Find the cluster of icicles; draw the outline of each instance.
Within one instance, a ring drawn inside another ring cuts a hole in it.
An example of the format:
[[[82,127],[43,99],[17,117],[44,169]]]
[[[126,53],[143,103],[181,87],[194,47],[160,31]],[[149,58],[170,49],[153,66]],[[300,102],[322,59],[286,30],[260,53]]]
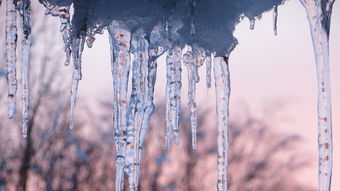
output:
[[[157,66],[157,58],[167,51],[166,66],[167,83],[166,90],[166,148],[169,148],[172,141],[179,145],[179,123],[181,99],[181,80],[182,64],[186,67],[188,72],[189,92],[188,90],[190,118],[192,130],[192,148],[196,149],[197,114],[195,101],[196,85],[199,81],[198,68],[205,63],[206,67],[207,88],[211,88],[211,70],[213,66],[215,80],[217,121],[218,127],[218,159],[217,163],[218,173],[217,190],[222,191],[227,190],[228,136],[228,126],[230,87],[230,79],[228,65],[228,58],[237,43],[232,44],[224,57],[215,57],[213,52],[209,52],[195,45],[186,45],[185,49],[172,42],[170,37],[171,23],[160,24],[154,27],[151,33],[147,35],[141,28],[132,34],[121,22],[113,21],[109,26],[99,27],[95,30],[89,30],[76,36],[71,35],[71,31],[69,7],[59,7],[51,5],[45,1],[41,1],[46,8],[46,13],[60,18],[61,24],[60,28],[65,46],[66,58],[65,66],[69,64],[73,55],[73,68],[71,94],[71,117],[70,128],[73,128],[73,116],[76,100],[78,84],[82,77],[81,68],[81,60],[85,42],[90,48],[95,40],[94,35],[103,32],[104,27],[109,31],[112,57],[113,97],[113,121],[116,150],[116,191],[123,190],[124,174],[128,175],[129,190],[137,190],[140,173],[140,166],[143,142],[154,107],[153,103]],[[332,6],[335,0],[299,0],[306,8],[311,30],[317,66],[318,84],[319,172],[319,191],[330,190],[332,170],[332,141],[331,112],[328,47]],[[29,127],[29,88],[28,79],[31,37],[31,11],[30,0],[6,0],[6,59],[8,90],[8,117],[13,118],[16,106],[15,99],[17,89],[16,66],[17,22],[17,12],[20,18],[22,41],[22,87],[23,121],[22,136],[27,138],[27,131]],[[129,74],[132,68],[132,90],[129,100],[127,94]],[[277,35],[277,5],[274,9],[274,34]],[[249,28],[254,29],[255,20],[251,19]],[[194,35],[195,27],[192,23],[192,34]],[[129,61],[133,58],[132,67]]]

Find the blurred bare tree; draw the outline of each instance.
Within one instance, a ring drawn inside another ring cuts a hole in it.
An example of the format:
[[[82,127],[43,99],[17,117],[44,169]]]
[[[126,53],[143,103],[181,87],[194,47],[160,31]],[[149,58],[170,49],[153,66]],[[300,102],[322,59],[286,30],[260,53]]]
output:
[[[61,71],[63,66],[63,53],[60,42],[60,36],[54,34],[59,24],[57,19],[45,17],[40,5],[33,1],[34,16],[33,22],[32,50],[30,80],[30,108],[29,131],[26,139],[21,138],[21,113],[20,102],[16,105],[18,106],[15,119],[10,120],[5,117],[7,112],[6,107],[0,107],[0,191],[6,190],[16,190],[20,191],[33,190],[97,190],[97,185],[101,185],[102,191],[105,187],[112,188],[109,184],[113,184],[106,179],[111,179],[114,165],[110,162],[103,163],[102,161],[111,158],[113,154],[110,148],[110,142],[106,147],[102,147],[100,142],[93,142],[85,138],[84,131],[85,123],[76,122],[77,129],[72,131],[68,129],[69,123],[69,89],[68,76]],[[4,60],[1,60],[0,73],[0,105],[7,105],[6,93],[7,88],[4,70]],[[78,111],[79,115],[89,115],[89,110],[84,106],[82,110]],[[5,48],[0,46],[1,53]],[[19,90],[18,98],[22,97]],[[18,48],[18,55],[20,55],[20,48]],[[20,64],[18,64],[18,70],[20,71]]]
[[[229,175],[228,173],[229,182],[228,190],[233,191],[298,191],[310,191],[314,189],[305,185],[298,181],[296,176],[300,171],[310,167],[309,158],[300,151],[297,146],[301,143],[301,138],[295,135],[280,135],[274,132],[272,127],[264,121],[253,117],[247,114],[243,119],[238,121],[232,120],[230,127]],[[216,175],[217,131],[214,122],[214,111],[207,109],[199,112],[199,130],[198,134],[199,148],[195,152],[191,147],[191,134],[190,130],[189,117],[182,114],[181,125],[181,146],[174,146],[167,154],[164,149],[164,106],[158,104],[151,125],[148,135],[145,142],[145,152],[142,163],[141,190],[170,190],[192,191],[211,190],[215,190],[216,181]]]

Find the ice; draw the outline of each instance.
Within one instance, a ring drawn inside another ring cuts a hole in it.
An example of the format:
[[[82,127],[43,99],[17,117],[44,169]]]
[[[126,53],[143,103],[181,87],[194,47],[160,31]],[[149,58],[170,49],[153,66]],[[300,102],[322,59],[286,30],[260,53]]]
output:
[[[128,171],[130,190],[137,190],[140,171],[140,163],[142,152],[140,145],[141,139],[144,139],[144,134],[142,134],[143,128],[143,120],[145,112],[147,102],[148,76],[149,46],[149,42],[145,39],[146,33],[141,29],[135,32],[132,36],[131,47],[131,51],[134,56],[133,64],[132,69],[132,85],[133,87],[130,99],[129,109],[128,116],[131,116],[128,120],[127,143],[127,154],[126,158],[129,170]]]
[[[217,190],[227,190],[228,146],[228,126],[230,91],[229,55],[237,45],[237,41],[233,35],[236,25],[242,18],[247,17],[250,23],[250,29],[254,29],[256,20],[260,20],[263,12],[273,9],[273,32],[277,36],[277,28],[278,6],[284,2],[280,0],[254,0],[248,1],[232,0],[228,1],[212,0],[199,1],[195,0],[184,1],[178,0],[127,0],[123,1],[115,0],[39,0],[46,8],[46,14],[59,17],[61,25],[59,29],[62,35],[66,57],[65,65],[69,65],[72,56],[73,60],[71,94],[71,119],[70,128],[73,128],[78,86],[79,82],[82,78],[81,67],[81,60],[85,42],[90,49],[95,41],[95,34],[102,34],[105,29],[109,30],[112,62],[113,94],[113,123],[116,152],[116,191],[122,191],[126,174],[129,185],[129,190],[138,190],[138,185],[144,140],[154,108],[153,100],[157,69],[157,58],[167,52],[166,63],[167,74],[166,96],[166,149],[173,140],[179,145],[179,127],[182,81],[181,76],[182,62],[188,72],[188,95],[193,149],[197,149],[197,120],[196,85],[199,81],[198,68],[206,63],[206,82],[207,88],[211,87],[211,71],[213,66],[215,81],[217,119],[218,131],[218,173]],[[332,142],[331,109],[329,71],[329,44],[330,20],[332,7],[335,0],[299,0],[306,8],[311,30],[317,67],[318,82],[319,174],[319,190],[330,190],[332,171]],[[16,42],[17,38],[16,15],[18,10],[23,32],[18,34],[22,36],[22,69],[23,137],[27,136],[27,129],[29,125],[29,66],[31,35],[30,0],[6,0],[6,64],[7,70],[9,111],[8,117],[13,119],[15,108],[15,97],[17,88],[16,71]],[[128,85],[130,69],[132,73],[131,95],[128,95]],[[130,56],[133,55],[132,68]],[[183,49],[186,45],[189,50]],[[69,11],[72,6],[74,11]]]
[[[250,30],[254,30],[255,26],[255,18],[249,18],[250,28]]]
[[[166,148],[169,149],[172,135],[177,145],[179,143],[179,120],[180,114],[181,96],[181,92],[180,92],[182,84],[181,81],[181,63],[182,49],[177,46],[170,50],[166,60],[167,64],[166,65],[167,75],[166,98]]]
[[[215,53],[211,53],[211,55],[206,58],[206,82],[207,88],[210,88],[211,86],[211,75],[212,65],[214,61]]]
[[[17,1],[17,5],[19,12],[20,16],[20,20],[22,31],[22,71],[21,75],[22,85],[22,135],[25,139],[27,137],[27,133],[29,125],[29,67],[30,57],[31,35],[31,4],[30,0],[19,0],[21,1]]]
[[[17,80],[16,75],[16,62],[17,58],[16,57],[17,35],[16,12],[16,8],[13,0],[6,0],[6,67],[8,87],[8,103],[9,101],[8,110],[8,116],[10,119],[14,117],[15,110],[16,104]]]
[[[216,57],[214,61],[215,90],[216,92],[216,111],[217,115],[218,137],[218,157],[217,162],[218,172],[217,191],[227,191],[227,179],[228,157],[228,125],[229,111],[230,89],[230,78],[227,60],[227,58],[223,57]]]
[[[183,56],[183,63],[186,67],[188,72],[188,81],[189,85],[188,90],[188,97],[189,101],[188,105],[190,113],[190,121],[192,133],[192,147],[193,149],[197,149],[197,115],[196,94],[196,85],[199,81],[198,70],[199,67],[203,65],[205,58],[205,53],[204,49],[194,46],[191,51],[191,47]]]
[[[125,160],[133,160],[133,156],[131,156],[131,153],[126,153],[127,141],[132,138],[133,139],[136,137],[129,137],[130,134],[133,133],[134,129],[130,127],[128,130],[127,123],[127,112],[128,106],[127,97],[128,81],[130,69],[130,49],[131,33],[124,25],[119,23],[120,22],[113,21],[111,25],[108,28],[110,35],[110,40],[112,59],[112,67],[113,87],[114,123],[115,134],[117,163],[116,164],[117,173],[116,177],[119,177],[119,175],[123,175],[123,176],[115,181],[121,181],[121,178],[124,178],[124,172],[119,172],[124,170],[124,166]],[[121,182],[116,182],[116,190],[118,191],[122,190],[121,186]]]
[[[72,74],[71,93],[71,114],[70,129],[73,129],[74,123],[74,113],[76,105],[77,99],[77,95],[79,80],[81,80],[82,76],[81,70],[82,56],[83,48],[84,50],[85,36],[81,34],[80,33],[79,37],[73,38],[72,41],[73,63]]]
[[[318,90],[318,144],[319,154],[318,171],[319,191],[329,191],[331,187],[333,156],[332,127],[331,91],[329,71],[329,45],[330,23],[333,4],[335,0],[323,1],[325,0],[300,0],[307,12],[307,16],[309,21],[313,44],[317,70]]]
[[[274,6],[273,9],[273,27],[274,35],[277,36],[277,25],[278,11],[278,6]]]

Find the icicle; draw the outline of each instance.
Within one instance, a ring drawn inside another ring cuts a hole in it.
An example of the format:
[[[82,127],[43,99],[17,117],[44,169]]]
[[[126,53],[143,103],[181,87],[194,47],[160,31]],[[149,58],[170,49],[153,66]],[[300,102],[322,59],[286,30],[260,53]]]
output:
[[[188,104],[190,112],[190,117],[192,136],[192,145],[193,149],[196,149],[196,144],[197,118],[195,98],[196,96],[196,89],[195,70],[195,65],[194,67],[195,62],[193,54],[191,50],[190,50],[184,54],[183,57],[183,63],[186,67],[188,72],[188,96],[189,102]]]
[[[82,34],[80,34],[79,37],[74,37],[72,41],[73,61],[72,83],[71,86],[71,114],[70,129],[73,129],[74,123],[74,113],[77,99],[77,95],[79,80],[81,80],[82,79],[81,66],[82,53],[84,48],[85,36]]]
[[[253,30],[254,30],[255,26],[255,18],[249,18],[250,25],[250,29]]]
[[[8,109],[8,116],[9,118],[13,118],[15,112],[16,102],[17,81],[16,76],[16,53],[17,35],[16,16],[16,12],[15,5],[13,0],[6,0],[6,65],[7,71],[8,93],[8,100],[9,104]]]
[[[227,179],[228,157],[228,124],[229,110],[230,88],[230,79],[228,65],[227,61],[222,57],[216,57],[214,63],[215,88],[216,94],[216,109],[218,125],[218,160],[217,164],[218,168],[218,174],[217,191],[227,191]]]
[[[195,47],[193,52],[190,50],[183,55],[183,63],[186,67],[188,71],[188,75],[189,89],[188,94],[189,102],[188,104],[190,112],[190,118],[192,133],[192,145],[193,149],[197,149],[197,116],[196,95],[196,82],[197,84],[199,80],[198,71],[198,67],[202,65],[204,61],[205,57],[205,52],[200,49]]]
[[[317,68],[318,90],[318,134],[319,164],[318,178],[320,191],[329,191],[331,187],[332,168],[333,158],[332,126],[331,103],[331,92],[329,72],[329,39],[331,15],[333,4],[335,0],[324,1],[322,0],[300,0],[306,9],[311,31]]]
[[[65,66],[69,65],[71,56],[71,41],[70,37],[71,33],[70,19],[70,15],[69,11],[70,7],[69,6],[59,7],[59,15],[61,24],[60,29],[61,34],[62,32],[62,36],[64,43],[64,50],[66,54],[66,60],[64,64]]]
[[[210,88],[211,86],[211,67],[214,60],[215,54],[213,51],[210,56],[211,57],[207,57],[206,60],[206,80],[207,88]]]
[[[128,170],[129,184],[130,190],[138,191],[138,183],[140,171],[140,162],[142,154],[142,149],[139,145],[141,140],[145,138],[142,136],[143,126],[143,119],[145,112],[147,102],[147,98],[148,74],[148,60],[149,56],[148,54],[149,44],[145,37],[146,35],[142,29],[138,29],[132,36],[131,47],[131,52],[133,53],[134,57],[132,70],[133,74],[132,79],[132,90],[130,100],[128,113],[128,117],[126,149],[126,155],[125,159]]]
[[[69,9],[70,11],[70,6],[65,6],[57,7],[59,6],[54,6],[46,1],[44,0],[40,2],[45,6],[46,9],[45,14],[55,16],[60,18],[60,24],[61,22],[60,29],[59,29],[62,34],[62,36],[64,43],[64,50],[66,54],[66,60],[64,64],[66,66],[68,66],[70,62],[71,56],[71,33],[70,16]]]
[[[274,35],[277,36],[277,24],[278,10],[278,6],[274,6],[273,9],[273,27]]]
[[[30,55],[31,35],[31,4],[30,0],[20,0],[22,1],[17,1],[17,4],[19,11],[21,23],[23,37],[22,42],[22,56],[23,54],[22,63],[22,102],[23,106],[22,111],[23,116],[22,127],[22,135],[25,139],[27,137],[27,133],[29,121],[29,66]]]
[[[166,60],[167,64],[166,63],[167,73],[167,80],[166,93],[167,97],[166,102],[166,128],[167,126],[166,135],[166,148],[169,149],[172,136],[174,136],[175,141],[178,146],[179,142],[179,121],[180,113],[181,97],[180,92],[182,84],[181,83],[181,59],[182,51],[180,47],[177,46],[171,50],[168,55]]]
[[[139,147],[142,148],[144,142],[144,138],[148,128],[150,119],[155,107],[153,103],[154,95],[154,91],[156,79],[157,69],[157,58],[163,54],[168,48],[167,45],[169,45],[168,39],[166,37],[164,29],[161,25],[156,25],[153,29],[150,35],[150,36],[149,59],[147,69],[148,67],[147,85],[147,89],[145,113],[144,114],[141,134],[140,135],[141,139],[140,137]]]
[[[113,20],[112,24],[108,28],[110,35],[112,63],[113,91],[114,118],[113,119],[114,123],[116,148],[116,155],[117,159],[116,166],[117,172],[116,177],[123,176],[115,180],[121,182],[116,182],[116,191],[122,191],[122,182],[124,178],[123,172],[119,172],[124,169],[124,165],[126,158],[126,154],[127,124],[127,95],[128,79],[130,67],[130,45],[131,35],[128,29],[117,22]]]

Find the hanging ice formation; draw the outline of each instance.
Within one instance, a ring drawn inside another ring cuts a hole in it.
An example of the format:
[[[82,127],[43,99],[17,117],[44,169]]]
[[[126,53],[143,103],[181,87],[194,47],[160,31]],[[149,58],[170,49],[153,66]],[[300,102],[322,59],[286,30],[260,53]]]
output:
[[[16,75],[16,65],[17,57],[16,59],[17,39],[17,9],[20,16],[19,20],[20,19],[22,39],[21,45],[22,49],[22,106],[23,110],[22,111],[22,136],[25,138],[27,135],[28,126],[29,122],[29,100],[29,87],[28,78],[29,64],[30,54],[31,32],[31,11],[30,0],[19,0],[15,1],[11,0],[6,0],[6,65],[7,71],[8,93],[8,117],[13,118],[14,116],[16,104],[17,80]]]
[[[182,49],[176,45],[169,53],[166,60],[167,62],[166,66],[167,74],[166,98],[166,144],[166,148],[169,149],[172,136],[174,137],[176,144],[179,144],[179,120],[180,114],[181,96],[181,92],[180,92],[182,84],[181,71],[182,71],[181,64]]]
[[[317,70],[318,90],[318,132],[319,166],[318,171],[319,191],[329,191],[331,188],[333,146],[332,137],[331,93],[329,70],[329,40],[331,16],[333,4],[335,0],[300,0],[307,12],[307,16],[309,21],[313,44]]]
[[[193,149],[197,149],[197,122],[196,85],[199,81],[198,68],[206,63],[206,82],[207,88],[211,87],[211,71],[213,66],[215,85],[218,134],[218,157],[217,165],[218,169],[217,190],[226,191],[228,187],[227,183],[228,151],[228,126],[230,91],[229,55],[237,44],[237,40],[232,36],[236,24],[245,17],[249,17],[250,29],[254,29],[255,19],[260,19],[263,12],[273,8],[273,31],[277,35],[277,8],[284,0],[255,0],[242,2],[238,0],[225,1],[215,0],[196,1],[162,0],[153,1],[145,0],[95,0],[38,0],[46,9],[46,13],[60,18],[60,27],[66,55],[66,66],[73,60],[71,94],[71,115],[70,128],[73,128],[73,118],[76,102],[78,84],[82,77],[81,68],[81,59],[85,42],[90,49],[95,39],[95,34],[102,34],[104,29],[109,30],[112,63],[113,95],[113,123],[116,152],[116,190],[121,191],[126,176],[128,181],[129,190],[138,190],[138,184],[144,139],[154,107],[153,102],[157,68],[157,58],[166,52],[167,83],[166,88],[166,148],[170,147],[171,142],[179,143],[179,127],[182,78],[182,64],[186,67],[188,74],[188,95]],[[330,19],[332,7],[335,0],[300,0],[306,9],[311,29],[318,73],[318,94],[319,156],[319,190],[326,191],[330,190],[332,170],[332,141],[328,43],[330,28]],[[16,54],[17,36],[16,15],[18,10],[22,32],[22,71],[23,137],[27,136],[27,132],[29,128],[29,88],[28,79],[31,37],[31,13],[30,0],[6,0],[6,62],[8,86],[8,117],[13,119],[15,108],[15,97],[17,88],[16,69]],[[131,94],[128,96],[129,75],[132,75]],[[71,22],[70,8],[72,5],[74,9]],[[188,50],[184,51],[185,45]]]
[[[196,85],[199,81],[198,68],[203,65],[203,64],[205,60],[205,53],[204,49],[195,46],[194,45],[193,50],[189,49],[183,56],[183,63],[186,67],[188,72],[188,81],[189,85],[188,90],[188,97],[189,101],[188,105],[190,113],[190,120],[192,135],[192,148],[195,149],[197,148],[197,115],[196,94]]]
[[[256,22],[255,18],[249,18],[250,30],[254,30],[255,26],[255,22]]]
[[[274,35],[277,36],[277,24],[278,10],[278,6],[274,6],[273,9],[273,27]]]
[[[227,60],[223,57],[215,57],[214,68],[215,81],[216,101],[216,106],[218,133],[218,154],[217,159],[218,175],[217,190],[222,191],[227,190],[227,177],[228,155],[228,122],[229,110],[230,88],[230,78]]]
[[[15,110],[16,104],[17,80],[16,77],[16,60],[17,60],[16,56],[17,38],[16,9],[15,4],[13,0],[6,0],[6,61],[8,89],[8,116],[9,118],[13,118]]]
[[[31,4],[30,0],[18,0],[17,3],[17,7],[19,11],[22,31],[23,36],[22,37],[22,77],[21,75],[22,81],[22,116],[23,120],[22,125],[23,125],[22,130],[22,135],[25,139],[27,137],[27,133],[29,124],[29,75],[28,77],[29,71],[30,50],[31,40]]]

